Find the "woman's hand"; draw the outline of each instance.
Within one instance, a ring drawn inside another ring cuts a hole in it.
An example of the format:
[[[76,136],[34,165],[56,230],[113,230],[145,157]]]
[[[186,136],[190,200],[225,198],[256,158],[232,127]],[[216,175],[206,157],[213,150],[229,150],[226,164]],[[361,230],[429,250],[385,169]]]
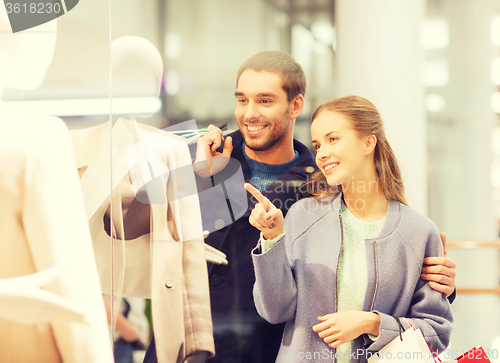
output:
[[[265,239],[273,239],[283,233],[284,227],[284,218],[281,210],[277,208],[253,186],[249,183],[245,183],[245,189],[255,197],[259,203],[256,204],[249,218],[250,224],[261,231]]]
[[[316,317],[322,322],[312,327],[313,331],[317,332],[320,338],[322,338],[330,347],[335,348],[343,344],[353,340],[365,333],[377,336],[380,335],[378,331],[380,324],[380,316],[374,313],[361,311],[356,311],[345,311]]]

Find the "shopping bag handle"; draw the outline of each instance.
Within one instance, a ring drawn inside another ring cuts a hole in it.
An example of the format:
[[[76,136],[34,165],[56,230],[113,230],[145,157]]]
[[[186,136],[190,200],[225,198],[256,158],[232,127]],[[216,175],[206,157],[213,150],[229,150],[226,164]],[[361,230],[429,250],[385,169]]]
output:
[[[400,340],[403,341],[402,334],[405,330],[399,318],[400,317],[392,316],[397,322],[398,323],[399,333]]]
[[[439,357],[432,349],[426,341],[426,343],[427,345],[431,353],[432,353],[433,359],[435,363],[439,363],[443,361],[439,358]],[[410,329],[412,329],[416,331],[417,329],[411,322],[409,319],[405,318],[400,318],[403,320],[409,325]]]

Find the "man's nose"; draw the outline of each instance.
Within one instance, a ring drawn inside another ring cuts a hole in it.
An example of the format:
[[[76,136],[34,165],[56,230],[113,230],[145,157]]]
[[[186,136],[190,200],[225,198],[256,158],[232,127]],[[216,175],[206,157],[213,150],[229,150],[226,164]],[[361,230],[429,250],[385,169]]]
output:
[[[251,121],[253,120],[257,120],[260,116],[260,113],[257,104],[254,102],[249,102],[249,103],[245,111],[245,119],[247,119]]]

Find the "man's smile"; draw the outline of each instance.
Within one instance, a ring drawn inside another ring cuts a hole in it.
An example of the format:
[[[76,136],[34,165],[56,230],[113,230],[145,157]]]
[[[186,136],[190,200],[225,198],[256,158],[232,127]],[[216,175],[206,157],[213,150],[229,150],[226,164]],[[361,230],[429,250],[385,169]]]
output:
[[[267,127],[267,125],[245,125],[248,134],[253,136],[254,135],[258,135],[261,131]]]

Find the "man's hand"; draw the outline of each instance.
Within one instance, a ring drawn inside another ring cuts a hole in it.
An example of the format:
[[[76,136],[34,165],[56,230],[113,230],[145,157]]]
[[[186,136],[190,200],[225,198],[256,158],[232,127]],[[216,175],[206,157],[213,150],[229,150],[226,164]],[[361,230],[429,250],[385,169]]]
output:
[[[253,195],[259,203],[256,204],[249,218],[249,223],[262,232],[265,239],[273,239],[283,233],[284,227],[284,219],[282,211],[278,209],[252,185],[248,183],[245,183],[245,189]]]
[[[194,171],[203,178],[207,178],[223,170],[228,163],[233,149],[232,140],[233,139],[229,136],[225,138],[223,152],[218,152],[216,151],[221,145],[224,139],[222,131],[214,125],[211,125],[207,128],[211,131],[198,140],[197,147],[196,158],[193,167]]]
[[[422,269],[422,279],[429,281],[429,286],[434,289],[443,293],[448,297],[453,293],[454,289],[456,273],[456,263],[447,255],[446,242],[446,236],[444,232],[440,232],[440,236],[443,244],[444,253],[444,257],[429,257],[424,259],[424,266]]]
[[[379,336],[380,316],[374,313],[361,311],[343,311],[335,313],[316,317],[322,322],[313,326],[313,331],[318,333],[319,337],[323,339],[328,346],[335,348],[356,338],[365,333]]]

